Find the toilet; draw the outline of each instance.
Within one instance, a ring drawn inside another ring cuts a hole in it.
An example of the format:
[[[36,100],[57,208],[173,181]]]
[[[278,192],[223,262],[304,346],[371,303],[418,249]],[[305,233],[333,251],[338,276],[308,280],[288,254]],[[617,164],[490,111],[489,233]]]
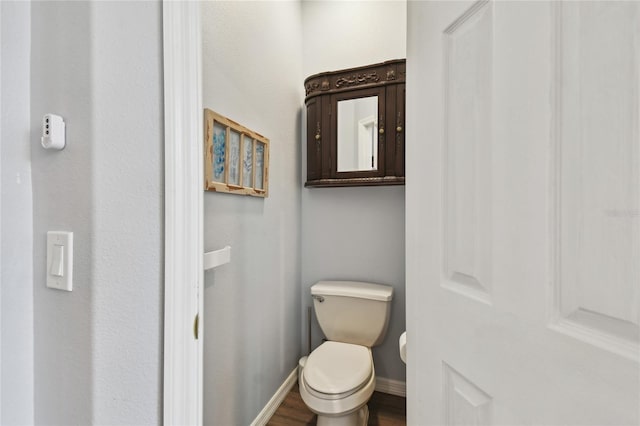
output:
[[[310,288],[317,320],[327,340],[318,347],[305,359],[300,361],[299,382],[300,394],[307,407],[318,416],[317,425],[350,426],[367,424],[369,414],[367,404],[375,388],[375,372],[371,348],[381,343],[384,339],[388,325],[393,287],[372,283],[348,281],[320,281]]]

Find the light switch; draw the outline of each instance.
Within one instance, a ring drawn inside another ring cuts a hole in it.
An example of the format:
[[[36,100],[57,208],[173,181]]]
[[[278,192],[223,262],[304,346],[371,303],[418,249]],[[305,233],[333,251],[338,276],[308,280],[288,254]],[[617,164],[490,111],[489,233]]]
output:
[[[54,244],[52,248],[52,258],[51,265],[50,274],[57,277],[64,277],[64,269],[63,265],[64,261],[64,246],[56,244]]]
[[[49,231],[47,235],[47,278],[46,283],[47,287],[61,290],[72,291],[73,255],[73,232]]]

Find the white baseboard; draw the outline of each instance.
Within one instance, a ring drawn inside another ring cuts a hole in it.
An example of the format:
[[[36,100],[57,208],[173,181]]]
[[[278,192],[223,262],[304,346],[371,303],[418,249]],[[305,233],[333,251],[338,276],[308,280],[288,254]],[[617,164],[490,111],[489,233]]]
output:
[[[266,425],[284,399],[285,399],[288,393],[297,382],[298,369],[296,366],[265,406],[251,424],[251,426],[262,426]]]
[[[376,377],[376,382],[375,391],[381,392],[402,397],[406,397],[406,382],[402,381],[394,380],[381,377]]]

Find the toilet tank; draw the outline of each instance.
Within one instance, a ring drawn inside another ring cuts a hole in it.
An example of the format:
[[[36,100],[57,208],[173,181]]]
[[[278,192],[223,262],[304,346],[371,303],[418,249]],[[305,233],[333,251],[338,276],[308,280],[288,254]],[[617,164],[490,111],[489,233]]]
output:
[[[355,344],[370,347],[380,344],[384,339],[387,330],[393,293],[393,287],[385,285],[364,282],[344,281],[321,281],[311,286],[311,292],[314,302],[314,308],[319,325],[328,340]]]

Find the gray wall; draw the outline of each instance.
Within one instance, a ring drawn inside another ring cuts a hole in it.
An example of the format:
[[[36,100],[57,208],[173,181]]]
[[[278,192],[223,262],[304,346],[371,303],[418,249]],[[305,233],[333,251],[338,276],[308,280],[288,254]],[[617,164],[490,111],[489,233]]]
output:
[[[161,420],[162,269],[163,189],[161,3],[155,2],[33,2],[32,7],[31,106],[34,236],[35,408],[35,421],[39,424],[158,424]],[[46,233],[49,229],[74,231],[74,290],[70,293],[48,289],[45,285]],[[38,146],[41,116],[48,111],[62,115],[67,124],[67,147],[61,152],[46,151]]]
[[[7,9],[18,5],[2,2],[2,142],[0,154],[2,266],[2,424],[14,421],[5,398],[18,398],[9,391],[7,343],[17,337],[23,357],[16,364],[15,377],[23,379],[23,423],[44,424],[157,424],[161,423],[163,187],[162,140],[162,22],[160,2],[34,2],[22,5],[13,27],[22,35],[6,50]],[[380,20],[363,12],[354,17],[348,10],[363,6],[358,2],[343,3],[334,24],[345,31],[347,23],[364,25],[350,43],[359,46],[355,53],[338,40],[325,45],[320,41],[326,21],[310,19],[321,2],[208,3],[202,25],[214,43],[205,44],[205,105],[271,138],[270,197],[265,199],[205,193],[205,248],[211,251],[229,243],[233,248],[232,263],[206,275],[205,304],[205,419],[214,418],[216,424],[247,424],[255,417],[295,365],[307,341],[303,325],[309,285],[319,278],[365,279],[396,284],[394,314],[387,343],[375,354],[380,376],[402,379],[403,370],[396,365],[395,335],[404,328],[403,188],[359,188],[313,191],[302,189],[302,80],[310,73],[404,56],[404,51],[392,53],[383,46],[398,46],[405,28],[379,36]],[[45,246],[47,230],[74,231],[74,292],[68,293],[45,288]],[[40,119],[46,112],[60,113],[67,123],[67,147],[61,152],[44,151],[39,145]],[[12,311],[27,325],[23,336],[11,335]],[[33,264],[28,254],[8,268],[9,248],[33,253]],[[15,107],[16,120],[6,122],[7,102]],[[372,238],[371,225],[383,230],[380,238]],[[29,312],[33,312],[33,339],[29,338]],[[7,90],[9,77],[16,78],[15,90]],[[30,71],[25,54],[31,37]],[[6,308],[12,300],[26,310]],[[392,5],[403,13],[404,2]]]
[[[30,41],[30,7],[27,2],[0,2],[1,30],[1,76],[0,173],[0,216],[1,244],[0,281],[1,305],[0,309],[1,339],[1,413],[0,424],[13,425],[22,424],[26,425],[34,423],[33,326],[33,294],[32,241],[33,237],[31,168],[30,159],[30,83],[29,79]]]
[[[392,285],[395,289],[390,325],[385,342],[373,350],[377,376],[401,381],[405,381],[405,366],[399,358],[398,337],[405,329],[404,217],[404,186],[393,187],[317,188],[302,190],[302,308],[305,321],[307,306],[311,305],[309,287],[320,279],[345,279],[369,281]],[[369,2],[365,1],[343,2],[302,1],[303,29],[303,79],[315,73],[364,65],[406,57],[406,3],[402,1]],[[323,336],[314,319],[312,332],[314,348],[319,344]],[[302,328],[302,351],[306,352],[308,338],[306,328]],[[299,161],[306,165],[304,148]],[[303,169],[303,182],[306,175]]]
[[[92,112],[90,34],[90,7],[88,3],[42,3],[32,3],[31,108],[31,130],[34,209],[34,303],[35,339],[35,375],[38,379],[35,390],[36,424],[88,423],[92,422],[92,373],[91,326],[92,288],[91,213]],[[46,288],[46,232],[50,230],[74,231],[74,288],[72,294]],[[63,151],[46,151],[38,146],[41,117],[50,112],[61,115],[66,121],[67,145]]]
[[[251,423],[298,363],[301,329],[300,304],[300,109],[302,96],[300,4],[295,2],[202,2],[204,106],[213,110],[265,136],[270,139],[269,196],[265,199],[220,193],[204,192],[204,242],[206,251],[218,249],[228,244],[232,246],[231,263],[212,271],[205,272],[204,329],[204,422],[211,425],[239,425]]]
[[[161,424],[162,375],[164,244],[164,191],[163,182],[164,170],[162,46],[162,7],[159,1],[141,2],[95,2],[92,7],[92,89],[93,93],[92,166],[92,251],[93,257],[92,290],[92,361],[94,374],[93,395],[94,424]]]

